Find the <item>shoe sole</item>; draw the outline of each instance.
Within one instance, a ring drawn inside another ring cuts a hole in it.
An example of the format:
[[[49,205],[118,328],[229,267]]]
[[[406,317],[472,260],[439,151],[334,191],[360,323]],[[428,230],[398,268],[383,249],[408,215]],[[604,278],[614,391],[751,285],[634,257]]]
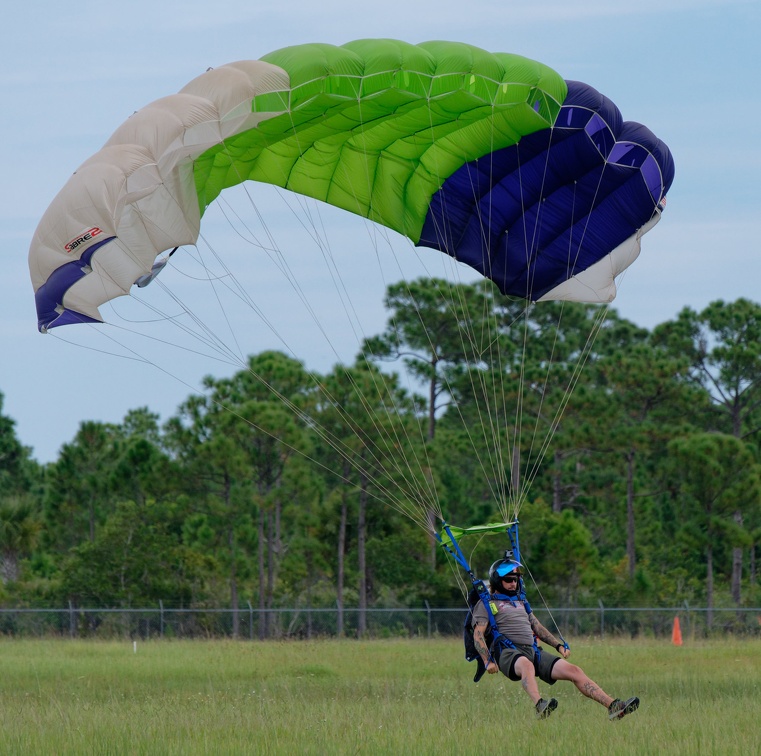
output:
[[[621,719],[628,714],[632,713],[638,709],[640,702],[638,698],[632,698],[627,704],[624,708],[614,714],[611,714],[609,718],[612,721],[616,721]]]

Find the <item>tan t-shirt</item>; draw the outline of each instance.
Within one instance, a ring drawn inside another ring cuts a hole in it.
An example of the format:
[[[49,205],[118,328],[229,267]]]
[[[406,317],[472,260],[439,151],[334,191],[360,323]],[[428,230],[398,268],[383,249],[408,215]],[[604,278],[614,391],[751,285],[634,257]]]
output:
[[[529,617],[523,604],[519,599],[514,603],[504,600],[492,600],[491,603],[497,626],[497,630],[515,644],[532,645],[534,641],[534,636],[530,626]],[[473,611],[473,618],[472,623],[474,627],[480,624],[489,624],[488,615],[482,601],[479,601]],[[493,610],[496,604],[497,612]]]

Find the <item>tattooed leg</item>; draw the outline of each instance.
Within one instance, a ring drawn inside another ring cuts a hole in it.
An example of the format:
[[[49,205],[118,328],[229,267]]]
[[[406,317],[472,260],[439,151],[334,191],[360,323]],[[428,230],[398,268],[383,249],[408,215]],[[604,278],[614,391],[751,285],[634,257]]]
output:
[[[613,700],[613,698],[607,694],[594,682],[584,675],[585,681],[575,682],[578,689],[587,697],[598,702],[607,708]]]
[[[560,680],[567,680],[573,682],[580,692],[587,697],[599,703],[607,708],[611,704],[614,699],[610,696],[584,673],[582,669],[578,666],[561,659],[553,665],[552,674],[553,679]]]
[[[515,671],[521,677],[521,684],[524,690],[529,696],[535,705],[541,698],[536,680],[534,667],[533,663],[527,657],[521,657],[516,662],[514,667]]]

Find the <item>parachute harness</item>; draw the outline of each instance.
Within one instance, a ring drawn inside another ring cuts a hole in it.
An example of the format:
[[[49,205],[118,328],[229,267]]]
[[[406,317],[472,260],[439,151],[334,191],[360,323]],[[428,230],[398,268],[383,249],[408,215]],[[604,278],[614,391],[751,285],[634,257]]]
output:
[[[466,638],[466,661],[477,660],[478,668],[473,682],[478,682],[486,671],[486,667],[481,656],[474,647],[469,649],[467,639],[469,635],[473,611],[478,601],[482,602],[485,608],[492,635],[492,641],[489,647],[488,661],[497,663],[502,650],[506,648],[515,649],[515,644],[505,635],[498,630],[495,614],[498,610],[495,601],[508,601],[514,606],[521,602],[528,616],[533,612],[526,597],[525,586],[522,577],[518,579],[518,594],[514,596],[498,593],[491,594],[482,579],[476,576],[458,543],[452,527],[443,521],[444,538],[440,533],[436,533],[436,537],[442,547],[467,572],[473,586],[468,597],[469,610],[467,614],[463,630]],[[511,548],[505,554],[517,562],[521,562],[518,532],[518,520],[507,524],[482,526],[481,528],[467,529],[469,531],[478,530],[494,532],[496,528],[505,528],[509,538]],[[554,619],[550,613],[556,631],[566,650],[569,646],[563,637]],[[541,650],[535,635],[533,646],[537,661],[541,656]],[[466,529],[454,528],[462,536]]]

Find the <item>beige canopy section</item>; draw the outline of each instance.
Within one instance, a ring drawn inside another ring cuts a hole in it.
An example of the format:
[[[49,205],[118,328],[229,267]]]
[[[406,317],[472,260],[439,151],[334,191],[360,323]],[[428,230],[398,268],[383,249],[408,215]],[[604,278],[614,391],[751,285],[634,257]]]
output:
[[[263,61],[242,61],[208,71],[189,83],[180,93],[159,99],[138,111],[116,130],[104,146],[77,169],[46,211],[32,240],[29,258],[30,272],[40,311],[40,298],[49,299],[48,321],[43,330],[55,323],[58,317],[100,321],[99,305],[115,297],[127,293],[137,279],[149,273],[158,254],[179,245],[192,244],[198,239],[201,212],[193,182],[192,164],[196,157],[233,134],[249,129],[279,113],[251,113],[251,102],[257,94],[288,89],[290,79],[284,70]]]

